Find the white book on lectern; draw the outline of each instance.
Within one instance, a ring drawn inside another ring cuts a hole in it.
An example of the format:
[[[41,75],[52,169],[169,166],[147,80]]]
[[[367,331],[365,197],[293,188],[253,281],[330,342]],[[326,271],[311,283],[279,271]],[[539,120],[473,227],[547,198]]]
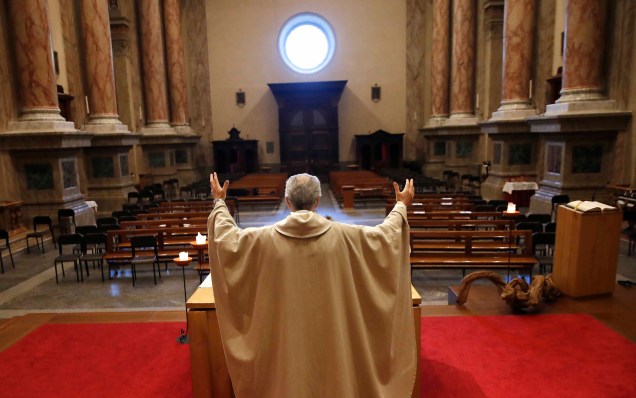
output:
[[[597,212],[610,211],[617,210],[617,208],[600,202],[594,201],[585,201],[578,200],[567,203],[567,207],[574,209],[575,211],[586,212]]]

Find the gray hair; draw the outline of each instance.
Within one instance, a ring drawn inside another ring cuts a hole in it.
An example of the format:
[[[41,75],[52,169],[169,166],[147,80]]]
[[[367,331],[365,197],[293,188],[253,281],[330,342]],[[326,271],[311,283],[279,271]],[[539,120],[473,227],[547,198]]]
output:
[[[295,210],[309,210],[318,201],[321,196],[321,187],[319,179],[315,176],[304,173],[291,176],[286,180],[285,196],[289,201]]]

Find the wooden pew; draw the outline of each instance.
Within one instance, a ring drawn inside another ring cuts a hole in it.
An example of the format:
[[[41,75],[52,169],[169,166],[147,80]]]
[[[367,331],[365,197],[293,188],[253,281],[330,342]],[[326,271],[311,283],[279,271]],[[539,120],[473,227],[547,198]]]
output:
[[[417,212],[423,212],[442,211],[446,212],[453,211],[474,211],[474,206],[468,202],[464,203],[445,202],[437,203],[432,203],[412,202],[407,208],[407,212],[414,214]],[[387,203],[385,206],[385,214],[388,215],[391,211],[395,205],[394,201],[393,203]]]
[[[466,269],[511,269],[524,271],[531,275],[533,266],[539,262],[532,252],[532,231],[520,230],[467,231],[429,231],[411,230],[410,234],[412,251],[410,258],[412,272],[415,269],[461,269],[464,276]]]
[[[206,217],[196,218],[190,218],[185,220],[176,218],[160,219],[145,220],[127,221],[123,221],[119,224],[121,229],[143,229],[152,228],[175,227],[202,227],[205,231],[207,228],[207,215]]]
[[[425,220],[430,220],[434,219],[443,220],[462,220],[489,219],[493,220],[498,219],[503,219],[503,214],[500,212],[486,212],[464,211],[426,211],[407,209],[407,215],[409,222],[416,219]]]
[[[149,208],[146,210],[150,213],[165,214],[180,212],[178,213],[197,212],[210,212],[213,208],[213,206],[207,205],[196,206],[192,206],[184,207],[155,207]]]
[[[392,189],[392,183],[386,178],[369,171],[332,171],[330,174],[330,188],[339,203],[342,203],[344,208],[352,208],[356,200],[365,203],[371,200],[386,200],[389,196]]]
[[[163,220],[178,219],[182,220],[193,219],[208,217],[211,211],[205,211],[203,212],[179,212],[157,213],[140,213],[136,215],[137,220]]]
[[[409,218],[409,225],[412,230],[501,230],[514,229],[514,223],[509,220],[501,219],[489,220],[491,219],[429,219]]]
[[[194,241],[197,234],[207,235],[207,231],[205,227],[198,226],[182,227],[166,227],[131,229],[123,229],[107,231],[106,253],[103,258],[109,263],[126,263],[130,261],[132,257],[130,249],[130,240],[131,236],[154,235],[157,239],[159,262],[170,263],[174,257],[178,257],[180,251],[186,251],[190,252],[192,258],[196,251],[191,247],[190,243]],[[142,250],[138,253],[151,254],[152,250]]]
[[[285,185],[287,178],[287,174],[283,173],[255,173],[247,175],[232,183],[230,186],[231,193],[236,196],[239,203],[254,206],[263,204],[272,205],[277,208],[280,204],[284,195]]]

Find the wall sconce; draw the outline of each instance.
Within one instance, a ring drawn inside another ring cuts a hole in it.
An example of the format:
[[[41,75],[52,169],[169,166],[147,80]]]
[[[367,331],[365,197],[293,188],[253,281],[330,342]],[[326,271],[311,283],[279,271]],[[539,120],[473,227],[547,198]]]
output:
[[[371,98],[373,102],[379,102],[381,98],[381,87],[377,85],[377,82],[375,85],[371,87]]]
[[[239,107],[243,107],[245,104],[246,103],[245,92],[244,92],[240,89],[235,93],[236,99],[236,105]]]

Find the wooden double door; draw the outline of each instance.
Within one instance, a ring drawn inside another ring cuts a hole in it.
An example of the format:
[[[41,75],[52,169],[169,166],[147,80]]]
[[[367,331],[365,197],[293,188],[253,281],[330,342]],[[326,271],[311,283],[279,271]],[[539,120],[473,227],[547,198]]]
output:
[[[306,172],[324,178],[333,165],[338,163],[338,134],[337,111],[335,115],[327,109],[322,108],[286,109],[280,117],[284,123],[280,125],[281,162],[286,165],[290,173],[294,174]]]
[[[279,131],[281,164],[285,166],[290,174],[309,173],[317,176],[325,181],[331,169],[339,163],[338,110],[338,102],[346,81],[331,82],[269,84],[279,104]]]

